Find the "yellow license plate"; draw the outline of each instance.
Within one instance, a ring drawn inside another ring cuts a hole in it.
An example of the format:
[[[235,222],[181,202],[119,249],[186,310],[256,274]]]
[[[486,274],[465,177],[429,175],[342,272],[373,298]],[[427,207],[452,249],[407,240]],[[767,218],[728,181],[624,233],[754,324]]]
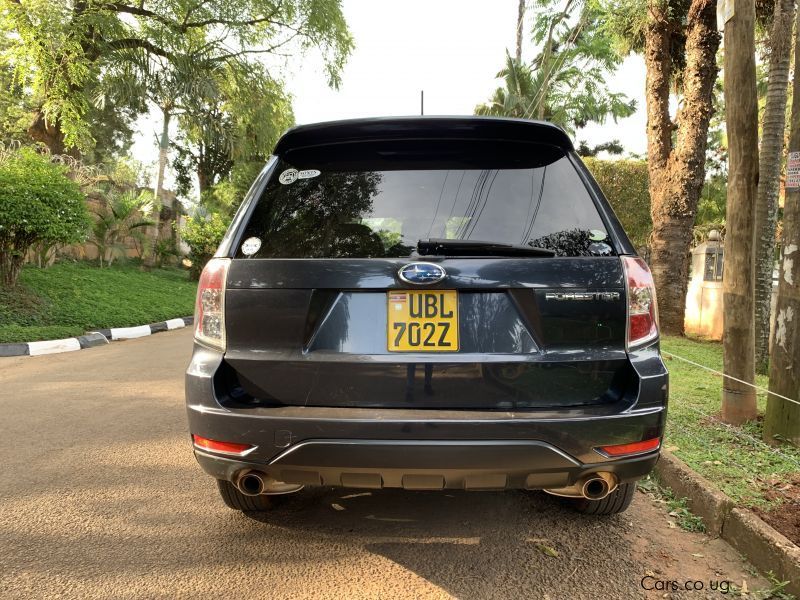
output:
[[[459,350],[458,326],[458,296],[456,290],[437,291],[387,291],[387,342],[388,350],[394,352],[454,352]]]

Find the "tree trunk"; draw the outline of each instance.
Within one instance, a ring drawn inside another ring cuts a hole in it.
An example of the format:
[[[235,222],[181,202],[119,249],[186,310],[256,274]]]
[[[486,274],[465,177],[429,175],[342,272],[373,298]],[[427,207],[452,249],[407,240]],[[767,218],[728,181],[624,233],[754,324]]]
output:
[[[725,265],[723,283],[723,358],[725,374],[750,383],[754,383],[754,220],[758,173],[758,117],[755,60],[755,0],[735,0],[734,17],[725,25],[724,88],[729,168],[728,174],[725,245],[724,252]],[[722,419],[728,423],[739,424],[757,417],[756,396],[752,387],[726,377],[723,381],[722,398]]]
[[[765,107],[762,126],[762,135],[759,159],[759,175],[755,216],[756,256],[755,309],[756,371],[765,375],[768,370],[770,319],[776,226],[787,100],[795,0],[776,0],[774,10],[774,17],[769,42],[771,46]]]
[[[522,55],[523,32],[524,26],[524,17],[526,0],[519,0],[518,3],[517,30],[516,28],[516,54],[515,54],[517,65],[521,65]]]
[[[713,87],[717,74],[716,55],[720,39],[716,27],[716,3],[712,0],[693,0],[689,8],[686,25],[686,63],[683,79],[683,102],[674,124],[669,113],[669,100],[674,66],[672,62],[670,43],[673,24],[669,20],[666,3],[660,0],[650,0],[645,38],[646,85],[649,186],[653,227],[650,264],[657,290],[661,329],[665,334],[682,335],[684,330],[685,297],[688,284],[688,260],[696,211],[705,176],[705,156],[709,123],[712,112]]]
[[[159,145],[159,154],[158,169],[155,188],[155,200],[151,218],[153,225],[151,229],[152,234],[145,238],[146,249],[144,255],[144,263],[146,267],[151,268],[156,266],[156,245],[159,237],[160,229],[160,217],[161,209],[164,193],[164,180],[166,167],[168,158],[169,142],[169,128],[172,108],[168,105],[162,106],[163,119],[162,128]]]
[[[197,170],[198,190],[202,199],[204,193],[211,188],[211,181],[201,160]]]
[[[24,258],[24,253],[12,251],[10,252],[0,252],[0,283],[2,283],[2,287],[7,289],[15,287],[20,273]]]
[[[27,132],[33,141],[43,143],[50,150],[51,154],[56,155],[65,154],[66,150],[64,139],[64,135],[58,122],[54,123],[47,121],[43,112],[40,108],[34,114],[33,120],[29,126]]]
[[[800,189],[787,187],[784,201],[783,245],[778,294],[776,306],[776,319],[770,361],[770,391],[787,397],[796,401],[800,400],[800,303],[800,201]],[[764,421],[763,437],[766,442],[775,443],[776,436],[800,446],[800,405],[769,394]],[[796,73],[794,78],[789,152],[800,152],[800,78]],[[795,65],[800,64],[800,23],[795,31]]]

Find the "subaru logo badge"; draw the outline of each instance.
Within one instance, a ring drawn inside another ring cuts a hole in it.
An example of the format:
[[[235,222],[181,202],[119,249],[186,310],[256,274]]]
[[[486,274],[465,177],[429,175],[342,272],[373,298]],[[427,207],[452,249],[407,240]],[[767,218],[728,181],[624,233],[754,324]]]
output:
[[[428,285],[440,282],[447,276],[446,271],[440,266],[436,264],[423,262],[415,262],[404,266],[398,271],[398,275],[401,280],[407,283],[422,285]]]

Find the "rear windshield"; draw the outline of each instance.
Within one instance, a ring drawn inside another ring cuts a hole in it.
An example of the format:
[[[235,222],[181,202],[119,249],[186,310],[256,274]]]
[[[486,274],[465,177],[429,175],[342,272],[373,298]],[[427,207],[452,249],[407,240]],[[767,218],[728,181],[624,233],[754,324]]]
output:
[[[247,255],[258,258],[370,258],[419,256],[416,250],[418,241],[436,238],[481,241],[548,248],[563,256],[595,255],[598,244],[611,253],[606,229],[586,188],[568,157],[562,156],[545,165],[503,168],[475,168],[475,164],[430,164],[388,169],[385,161],[379,165],[318,165],[309,164],[295,165],[280,159],[257,204],[241,239],[258,238],[261,244],[249,244]],[[237,256],[243,256],[241,248],[237,248]]]

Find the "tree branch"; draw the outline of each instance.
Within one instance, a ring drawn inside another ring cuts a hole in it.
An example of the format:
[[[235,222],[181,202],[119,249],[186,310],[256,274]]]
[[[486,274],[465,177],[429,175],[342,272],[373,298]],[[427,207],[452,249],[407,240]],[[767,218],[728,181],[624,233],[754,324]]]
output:
[[[147,51],[152,54],[169,59],[173,59],[175,55],[153,44],[147,40],[136,38],[122,38],[116,40],[105,42],[107,47],[114,50],[127,49],[142,49]]]
[[[228,19],[216,17],[195,21],[187,21],[192,13],[207,2],[203,0],[188,9],[182,21],[180,22],[167,18],[153,11],[144,8],[142,4],[134,6],[119,2],[104,3],[101,7],[112,12],[129,14],[154,20],[175,31],[184,32],[192,28],[200,28],[215,25],[220,25],[232,27],[249,27],[264,23],[269,23],[281,27],[292,28],[288,24],[273,20],[280,9],[281,3],[277,4],[275,8],[267,15],[250,19]],[[9,0],[17,3],[21,0]]]

